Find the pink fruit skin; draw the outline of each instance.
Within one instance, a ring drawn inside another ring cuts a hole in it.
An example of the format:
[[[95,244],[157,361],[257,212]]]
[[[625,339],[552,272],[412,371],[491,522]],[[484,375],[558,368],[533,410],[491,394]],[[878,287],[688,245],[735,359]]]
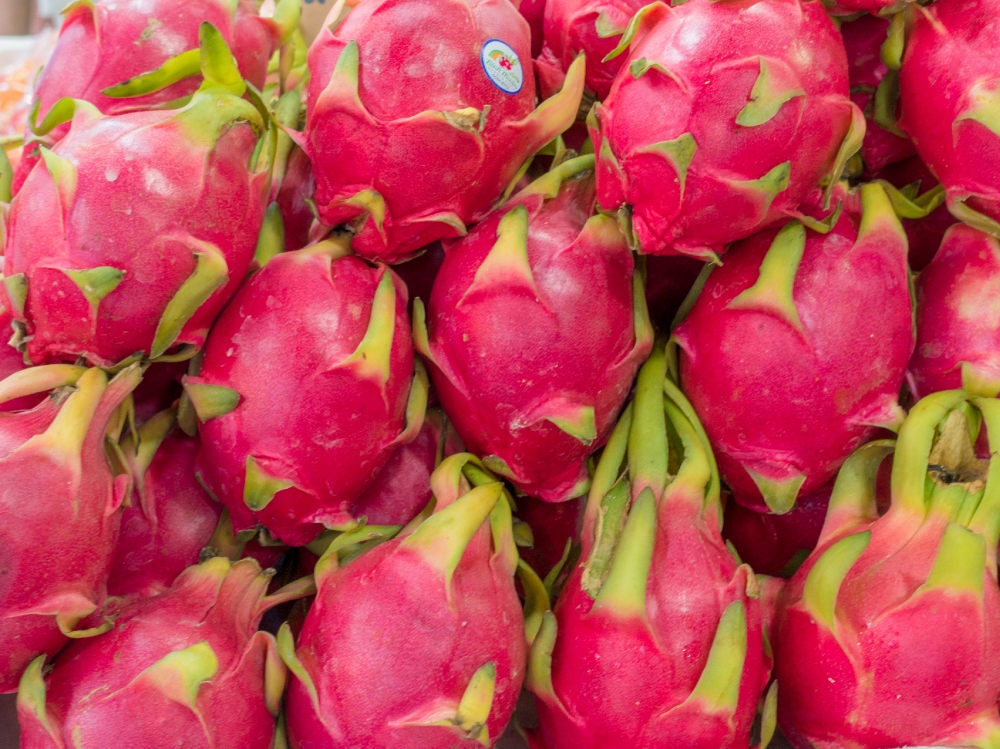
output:
[[[183,570],[199,561],[199,555],[212,538],[222,512],[222,506],[211,498],[197,480],[195,473],[195,461],[199,448],[199,440],[176,431],[168,435],[160,445],[149,467],[141,474],[136,472],[131,506],[123,510],[120,535],[108,584],[109,594],[120,596],[149,596],[165,591]]]
[[[190,362],[167,362],[150,364],[144,372],[143,380],[133,394],[133,398],[137,423],[141,424],[160,412],[169,408],[178,401],[182,394],[181,379],[188,370]]]
[[[64,17],[58,42],[38,84],[36,95],[39,123],[57,101],[65,97],[90,101],[104,114],[119,114],[147,109],[192,94],[201,81],[198,77],[185,79],[154,93],[132,98],[113,98],[101,94],[103,90],[160,67],[168,58],[198,47],[199,24],[208,20],[219,30],[234,53],[242,75],[259,89],[263,88],[269,59],[278,45],[280,33],[272,20],[259,17],[253,0],[240,0],[235,17],[226,0],[190,0],[182,4],[169,0],[96,0],[92,4],[82,2],[71,5]]]
[[[681,348],[680,362],[682,385],[700,415],[715,450],[721,472],[741,504],[762,511],[769,511],[748,469],[772,481],[789,481],[798,476],[806,477],[797,494],[805,497],[829,481],[856,446],[875,435],[875,426],[891,423],[899,412],[897,398],[914,344],[905,239],[895,217],[875,216],[866,235],[859,235],[857,214],[846,210],[830,233],[823,236],[807,229],[805,249],[795,277],[792,295],[803,332],[766,305],[732,308],[734,299],[757,282],[761,264],[777,232],[768,230],[731,247],[724,266],[714,269],[687,319],[673,332]],[[878,310],[878,315],[857,315],[859,309]]]
[[[75,167],[77,179],[54,179],[43,161],[34,168],[10,206],[4,275],[26,274],[28,292],[24,315],[16,317],[27,325],[27,353],[33,362],[72,361],[81,356],[96,365],[110,366],[138,352],[150,352],[157,326],[169,302],[197,267],[196,253],[209,252],[204,243],[212,244],[225,260],[229,277],[185,323],[174,343],[200,347],[215,316],[241,283],[253,258],[264,209],[266,175],[250,173],[247,166],[257,139],[250,123],[234,123],[214,142],[182,119],[201,112],[190,110],[179,115],[176,111],[151,111],[92,118],[79,111],[70,131],[52,151]],[[108,266],[124,272],[121,282],[94,307],[64,270],[89,269]]]
[[[10,375],[25,368],[23,356],[16,348],[6,345],[3,339],[9,334],[13,336],[13,316],[1,299],[0,302],[0,380],[4,379]],[[45,399],[44,393],[23,397],[0,403],[0,412],[7,412],[24,410],[32,408]]]
[[[613,225],[610,232],[593,223],[585,230],[593,202],[593,185],[588,177],[564,184],[557,197],[547,201],[537,193],[515,198],[448,249],[434,286],[428,311],[429,361],[433,382],[443,407],[471,452],[481,456],[497,456],[507,465],[506,475],[521,492],[549,501],[564,501],[586,490],[586,459],[605,441],[623,404],[638,368],[651,349],[651,333],[638,339],[633,306],[633,259],[625,243]],[[476,277],[497,241],[499,222],[522,204],[528,213],[527,260],[532,278],[529,282],[515,270]],[[558,427],[550,418],[571,418],[580,408],[594,408],[595,438],[588,444]]]
[[[520,603],[510,573],[490,550],[490,527],[484,523],[465,550],[451,581],[449,597],[441,570],[434,568],[423,555],[395,539],[375,548],[318,582],[318,597],[307,615],[298,643],[297,655],[318,689],[320,714],[316,712],[308,691],[299,678],[292,679],[285,705],[290,745],[294,749],[472,749],[484,746],[476,739],[462,738],[457,728],[401,726],[407,722],[424,722],[436,711],[454,710],[476,670],[492,661],[496,668],[496,688],[487,723],[491,747],[499,738],[512,715],[525,673],[526,647]]]
[[[363,0],[336,31],[324,28],[310,48],[308,60],[311,76],[304,141],[315,170],[317,207],[322,221],[330,227],[352,221],[357,232],[352,249],[366,258],[396,263],[414,256],[418,249],[438,239],[464,235],[464,225],[481,220],[514,177],[524,160],[573,121],[576,103],[560,128],[530,117],[535,106],[535,85],[530,63],[530,35],[527,22],[507,0]],[[524,79],[517,93],[506,93],[487,76],[481,58],[483,45],[494,38],[512,47],[518,59],[511,63]],[[336,63],[351,40],[356,40],[360,63],[355,93],[354,76],[334,76]],[[350,202],[356,194],[373,189],[383,198],[386,212],[380,226],[363,205]],[[441,113],[473,108],[482,112],[489,106],[486,122],[463,126],[450,124]]]
[[[887,37],[889,20],[865,14],[856,20],[843,22],[840,28],[849,61],[849,74],[852,100],[865,113],[866,121],[865,137],[861,149],[861,155],[865,165],[866,175],[871,175],[888,165],[914,155],[915,151],[912,143],[907,139],[882,128],[875,121],[873,115],[875,91],[889,70],[881,58],[881,46]]]
[[[724,245],[783,220],[834,166],[835,158],[853,120],[859,126],[862,115],[849,98],[848,64],[842,39],[822,4],[813,0],[742,0],[724,3],[693,0],[675,8],[661,6],[647,17],[609,94],[591,120],[591,134],[598,157],[598,202],[610,212],[629,205],[636,242],[646,254],[686,254],[706,258],[723,252]],[[805,95],[792,96],[763,124],[744,126],[736,123],[761,73],[761,58],[765,55],[773,85],[789,93],[800,89]],[[633,65],[655,65],[638,78],[629,69]],[[788,186],[780,190],[785,169],[787,164]],[[672,140],[660,150],[649,147]],[[769,176],[765,183],[745,184]]]
[[[558,629],[552,660],[552,687],[567,713],[537,698],[540,726],[533,744],[536,749],[717,749],[746,748],[759,697],[768,679],[770,667],[763,657],[761,612],[757,600],[747,595],[749,567],[738,567],[716,530],[695,511],[701,500],[661,505],[651,572],[646,588],[646,620],[592,610],[594,602],[581,584],[582,565],[575,569],[555,607]],[[738,706],[732,725],[722,712],[717,720],[694,704],[681,707],[703,671],[723,609],[736,600],[746,605],[747,636],[746,658],[740,684]]]
[[[15,691],[24,668],[39,654],[53,655],[69,641],[57,625],[56,612],[64,614],[69,630],[103,604],[121,519],[120,507],[129,490],[128,476],[113,476],[104,451],[104,437],[109,418],[138,382],[138,373],[133,366],[105,389],[100,379],[61,402],[49,398],[30,411],[0,414],[0,515],[18,520],[0,525],[0,635],[5,644],[0,658],[0,693]],[[57,422],[60,410],[73,402],[74,397],[87,403],[92,411],[81,413],[73,427]],[[65,436],[54,449],[45,446],[46,430],[51,426]]]
[[[963,365],[974,374],[976,379],[1000,385],[1000,243],[994,238],[969,226],[959,224],[949,229],[936,256],[917,279],[917,343],[908,371],[908,381],[916,397],[920,398],[934,392],[963,387]]]
[[[187,569],[167,592],[130,602],[120,613],[113,629],[105,635],[74,642],[58,656],[53,673],[45,679],[46,716],[53,730],[54,738],[31,710],[19,705],[23,749],[54,749],[71,746],[81,749],[101,749],[111,746],[147,747],[154,749],[182,746],[194,749],[270,749],[276,726],[264,693],[267,670],[282,672],[272,635],[256,629],[268,602],[262,598],[269,578],[252,559],[234,564],[225,579],[219,579],[224,558],[217,558],[208,564],[219,569],[208,575],[203,564]],[[163,667],[172,653],[208,644],[217,660],[217,669],[204,681],[185,679],[183,669]],[[193,700],[185,687],[194,691]]]
[[[996,52],[993,45],[985,41],[1000,35],[1000,5],[994,0],[946,0],[914,15],[912,27],[908,29],[906,47],[900,72],[900,92],[902,111],[900,126],[909,135],[922,159],[945,188],[949,207],[957,215],[971,209],[986,217],[986,223],[1000,221],[1000,140],[986,123],[998,126],[986,109],[977,109],[976,100],[988,101],[994,89],[990,82],[996,77]]]
[[[312,166],[304,151],[294,146],[289,155],[285,173],[280,184],[275,184],[273,190],[273,198],[278,203],[282,216],[285,235],[285,251],[293,251],[305,247],[309,242],[309,236],[314,218],[307,201],[312,198],[315,188]]]
[[[997,728],[997,701],[1000,694],[1000,600],[995,574],[985,570],[982,601],[962,589],[936,588],[922,591],[940,547],[946,519],[931,516],[915,531],[911,522],[893,522],[892,511],[880,520],[852,522],[825,538],[785,587],[780,597],[775,641],[776,677],[780,686],[778,725],[794,746],[821,749],[886,749],[904,746],[978,746],[977,729]],[[806,579],[820,557],[837,540],[862,531],[871,531],[871,542],[845,576],[836,595],[836,635],[818,619],[802,599]]]
[[[944,235],[948,228],[956,223],[956,219],[949,211],[946,205],[941,205],[923,219],[901,219],[909,244],[909,263],[912,271],[920,272],[931,262],[940,245]],[[899,189],[914,183],[919,183],[920,193],[924,193],[936,186],[938,182],[919,156],[915,156],[890,165],[879,172],[876,176],[889,182]]]
[[[546,6],[544,24],[545,44],[536,62],[543,97],[551,95],[561,88],[565,72],[578,54],[583,53],[587,59],[586,88],[601,101],[607,96],[618,72],[625,61],[624,55],[604,62],[604,58],[616,48],[621,40],[621,34],[634,14],[647,3],[642,0],[549,0]],[[599,19],[618,31],[608,36],[601,37],[597,27]]]
[[[381,470],[357,500],[352,504],[350,513],[353,518],[367,517],[368,523],[374,525],[405,525],[424,509],[433,497],[430,481],[430,477],[441,458],[462,451],[462,447],[453,431],[448,429],[442,412],[436,410],[427,412],[424,423],[414,440],[407,444],[397,447]]]
[[[558,564],[565,551],[567,540],[578,542],[585,501],[581,499],[558,503],[547,503],[528,496],[517,498],[517,517],[526,523],[531,528],[533,539],[533,546],[519,548],[520,557],[527,563],[543,578]]]
[[[239,393],[239,405],[231,412],[200,424],[202,447],[199,462],[202,477],[215,496],[229,509],[236,533],[262,524],[284,542],[298,546],[312,541],[323,526],[351,522],[350,507],[389,459],[404,428],[405,412],[414,364],[405,285],[383,265],[375,269],[357,257],[332,258],[328,254],[310,250],[279,254],[246,282],[213,327],[199,377],[186,377],[186,383],[229,387]],[[385,274],[392,274],[395,316],[385,324],[392,327],[387,379],[382,386],[378,375],[366,376],[363,367],[348,361],[367,332],[377,286]],[[247,459],[252,456],[266,473],[295,483],[279,492],[263,509],[254,512],[243,502]]]
[[[519,11],[528,23],[531,34],[531,58],[537,58],[542,49],[544,30],[544,16],[547,4],[546,0],[520,0]]]
[[[735,501],[729,501],[725,508],[723,538],[731,542],[744,562],[750,565],[758,575],[776,575],[781,573],[792,560],[803,552],[810,552],[815,548],[823,523],[832,486],[828,485],[815,493],[797,500],[795,507],[786,514],[765,513],[747,508]]]

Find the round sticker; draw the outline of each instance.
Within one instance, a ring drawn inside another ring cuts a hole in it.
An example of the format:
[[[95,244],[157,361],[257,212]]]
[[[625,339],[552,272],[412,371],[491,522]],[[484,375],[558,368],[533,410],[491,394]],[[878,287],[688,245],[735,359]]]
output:
[[[509,94],[516,94],[521,90],[524,78],[524,71],[518,56],[514,50],[505,42],[495,39],[490,39],[484,44],[481,51],[481,61],[484,71],[493,84],[503,91]]]

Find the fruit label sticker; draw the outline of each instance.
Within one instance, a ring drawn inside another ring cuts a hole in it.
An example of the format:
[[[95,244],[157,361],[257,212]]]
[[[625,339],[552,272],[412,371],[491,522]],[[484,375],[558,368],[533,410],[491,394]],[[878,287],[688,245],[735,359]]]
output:
[[[481,61],[484,71],[493,84],[503,91],[509,94],[516,94],[521,90],[524,78],[523,68],[516,52],[505,42],[495,39],[491,39],[484,44],[481,51]]]

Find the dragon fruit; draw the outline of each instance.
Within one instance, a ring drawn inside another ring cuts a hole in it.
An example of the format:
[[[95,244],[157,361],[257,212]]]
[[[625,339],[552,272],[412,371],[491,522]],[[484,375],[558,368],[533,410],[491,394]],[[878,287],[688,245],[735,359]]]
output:
[[[65,365],[53,365],[20,371],[0,383],[0,401],[58,387],[50,397],[30,411],[0,414],[0,514],[11,522],[0,523],[0,638],[5,643],[0,660],[0,693],[16,690],[18,678],[31,661],[42,654],[52,655],[71,639],[91,636],[105,625],[77,629],[77,625],[103,605],[121,518],[120,506],[130,490],[128,475],[114,475],[104,452],[105,433],[111,418],[139,381],[138,364],[125,369],[109,383],[104,371]]]
[[[414,323],[416,347],[429,363],[436,393],[466,445],[495,472],[511,480],[521,492],[549,501],[560,501],[585,494],[589,483],[585,461],[605,441],[624,402],[638,367],[651,348],[652,334],[639,275],[634,270],[632,256],[612,217],[593,215],[593,154],[566,161],[527,187],[448,250],[432,292],[425,328],[423,305],[415,306]]]
[[[432,477],[437,504],[433,512],[389,542],[383,534],[397,530],[369,526],[337,537],[316,566],[317,597],[307,616],[296,647],[287,624],[278,634],[279,651],[293,675],[285,705],[290,745],[301,749],[336,746],[357,749],[440,749],[490,747],[498,740],[513,712],[525,674],[528,630],[513,582],[518,562],[509,501],[503,489],[471,454],[461,453],[443,461]],[[478,486],[470,489],[465,474]]]
[[[550,95],[561,88],[567,70],[579,54],[586,56],[586,88],[588,98],[602,100],[607,96],[624,59],[619,56],[609,60],[604,59],[617,47],[630,20],[646,3],[642,0],[549,0],[545,8],[544,27],[544,46],[535,61],[543,96]]]
[[[382,469],[357,500],[352,503],[350,515],[355,518],[366,518],[368,524],[403,526],[419,514],[433,498],[430,477],[443,458],[464,450],[449,421],[438,408],[427,411],[423,425],[412,442],[398,446]]]
[[[723,538],[733,545],[742,560],[751,566],[758,574],[790,577],[808,554],[815,548],[825,516],[832,485],[827,485],[811,495],[798,498],[795,507],[787,513],[781,514],[760,512],[747,508],[735,501],[729,501],[725,507],[723,530]]]
[[[994,237],[959,223],[947,231],[938,254],[917,279],[917,343],[908,371],[908,382],[917,398],[938,391],[959,388],[987,397],[996,397],[1000,391],[1000,242]]]
[[[596,469],[584,520],[581,559],[562,592],[554,613],[546,613],[530,654],[527,685],[536,698],[540,726],[531,743],[537,749],[727,749],[748,746],[759,699],[769,677],[770,665],[764,654],[759,592],[753,570],[736,562],[721,538],[720,482],[708,442],[689,403],[665,375],[666,361],[660,345],[639,373],[634,401],[622,415]],[[773,696],[765,713],[763,747],[773,728]],[[675,479],[669,481],[668,466],[677,466]]]
[[[598,156],[597,199],[605,211],[617,211],[632,245],[647,254],[684,254],[709,259],[723,252],[723,246],[795,215],[800,202],[826,175],[834,182],[848,159],[860,146],[865,130],[863,113],[849,100],[848,65],[842,39],[821,3],[814,0],[741,0],[723,3],[694,0],[672,8],[659,1],[647,6],[633,18],[613,55],[629,49],[629,56],[604,103],[596,105],[587,121]]]
[[[198,562],[203,548],[209,544],[219,522],[223,507],[211,498],[195,477],[195,462],[199,446],[198,440],[175,431],[176,415],[172,409],[157,414],[138,429],[138,440],[128,437],[121,447],[135,484],[131,504],[122,513],[121,531],[107,588],[111,595],[154,595],[167,589],[184,569]]]
[[[90,103],[69,101],[68,111],[74,111],[70,132],[34,168],[10,206],[3,284],[16,321],[24,327],[27,356],[36,363],[84,358],[98,366],[110,366],[134,356],[191,355],[202,345],[210,323],[244,278],[253,257],[262,220],[268,174],[247,170],[263,124],[256,107],[239,97],[246,89],[219,33],[207,23],[201,26],[206,79],[189,104],[178,110],[155,110],[115,116],[101,115]]]
[[[880,427],[896,427],[903,417],[897,399],[914,342],[905,235],[882,186],[874,182],[860,188],[860,210],[845,209],[829,234],[819,234],[794,221],[779,230],[768,230],[730,248],[724,265],[713,270],[686,320],[673,332],[680,349],[681,382],[705,424],[727,483],[733,488],[736,500],[753,509],[783,513],[792,508],[798,495],[809,495],[833,478],[847,456]],[[879,311],[877,316],[857,313],[866,309]]]
[[[646,268],[646,299],[650,317],[657,330],[667,333],[671,328],[675,317],[705,266],[703,262],[687,256],[649,256],[645,258]]]
[[[779,694],[778,722],[793,745],[830,749],[884,749],[903,746],[994,747],[1000,740],[1000,598],[996,565],[1000,509],[1000,401],[975,398],[958,390],[932,394],[915,405],[899,432],[893,465],[891,506],[882,518],[875,507],[875,470],[892,446],[891,440],[865,444],[845,464],[838,477],[817,548],[782,592],[774,643]],[[988,462],[974,456],[969,428],[983,418],[987,424],[993,458]]]
[[[394,263],[408,259],[433,240],[466,235],[466,225],[481,220],[520,174],[521,164],[575,121],[583,86],[584,60],[574,65],[561,92],[535,109],[535,84],[531,69],[529,28],[510,0],[361,0],[340,27],[325,26],[309,51],[310,80],[304,146],[313,163],[316,181],[316,202],[321,220],[330,227],[345,224],[356,234],[352,249],[363,257]]]
[[[558,569],[555,577],[560,576],[572,552],[572,544],[578,543],[580,526],[585,506],[584,498],[558,503],[549,503],[527,496],[517,499],[516,518],[526,524],[531,532],[529,545],[519,548],[521,558],[539,574],[548,577],[554,569]]]
[[[77,0],[66,7],[57,45],[39,80],[35,94],[36,117],[44,118],[63,97],[88,101],[104,114],[114,115],[148,109],[194,94],[200,82],[194,77],[199,71],[199,25],[209,21],[234,51],[241,76],[260,89],[264,87],[268,63],[274,51],[298,27],[300,4],[287,0],[279,1],[273,18],[260,17],[255,0],[187,0],[183,4],[172,0]]]
[[[996,0],[943,0],[912,15],[899,75],[902,112],[899,125],[909,135],[922,159],[945,188],[948,208],[957,219],[990,233],[1000,236],[1000,120],[994,103],[997,96],[995,48],[989,41],[1000,35],[1000,3]]]
[[[415,369],[405,286],[385,265],[374,268],[356,256],[347,256],[346,241],[329,240],[309,248],[277,255],[247,281],[212,328],[199,375],[185,377],[185,390],[201,424],[200,473],[210,490],[228,508],[237,534],[261,524],[280,540],[296,546],[311,542],[325,526],[335,528],[354,524],[350,508],[399,445],[412,441],[421,428],[426,400],[426,373]]]
[[[445,253],[441,242],[436,242],[426,248],[420,256],[404,263],[394,266],[394,270],[406,284],[409,294],[412,314],[413,301],[418,298],[422,300],[429,300],[435,279],[444,261]]]
[[[909,262],[912,272],[922,271],[934,257],[948,228],[956,223],[943,199],[943,188],[918,155],[893,164],[878,172],[877,177],[899,189],[904,196],[921,204],[925,210],[931,208],[927,215],[915,215],[912,219],[901,215],[901,222],[907,235],[909,246]]]
[[[547,4],[545,0],[521,0],[518,10],[528,23],[531,35],[531,58],[537,58],[543,48],[544,16]]]
[[[152,363],[145,368],[142,381],[133,394],[133,400],[136,422],[142,423],[152,418],[157,414],[174,406],[182,394],[181,381],[190,366],[188,361]]]
[[[890,21],[871,15],[864,15],[857,19],[843,22],[840,28],[848,58],[852,101],[865,113],[866,129],[860,152],[867,175],[871,175],[888,165],[914,155],[913,145],[896,124],[898,92],[898,71],[889,69],[881,57],[881,48],[887,39]]]
[[[270,607],[308,592],[309,583],[296,583],[265,597],[273,570],[262,573],[255,560],[245,560],[232,564],[224,557],[216,557],[187,569],[168,590],[157,596],[135,600],[122,608],[110,633],[73,643],[54,660],[54,670],[44,678],[44,655],[26,669],[17,694],[23,749],[104,749],[110,746],[151,747],[190,747],[200,749],[270,749],[275,745],[276,721],[287,676],[272,634],[256,630],[262,615]]]
[[[0,298],[0,379],[4,379],[10,375],[25,369],[23,357],[16,348],[6,345],[3,340],[9,332],[13,336],[13,315]],[[44,399],[46,395],[38,393],[0,403],[0,412],[6,412],[24,410],[32,408]]]

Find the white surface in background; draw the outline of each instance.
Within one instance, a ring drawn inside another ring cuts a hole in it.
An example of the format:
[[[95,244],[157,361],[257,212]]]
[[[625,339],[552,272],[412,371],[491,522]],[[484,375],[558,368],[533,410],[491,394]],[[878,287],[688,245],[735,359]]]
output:
[[[0,36],[0,68],[15,61],[29,50],[30,50],[34,41],[34,37],[30,36]]]

